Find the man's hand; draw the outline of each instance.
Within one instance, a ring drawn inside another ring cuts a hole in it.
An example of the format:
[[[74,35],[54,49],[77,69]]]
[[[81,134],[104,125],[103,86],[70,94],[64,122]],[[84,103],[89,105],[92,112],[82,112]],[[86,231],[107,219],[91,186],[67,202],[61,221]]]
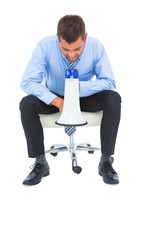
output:
[[[59,97],[57,97],[50,103],[55,106],[59,109],[60,112],[62,112],[63,107],[64,99]]]

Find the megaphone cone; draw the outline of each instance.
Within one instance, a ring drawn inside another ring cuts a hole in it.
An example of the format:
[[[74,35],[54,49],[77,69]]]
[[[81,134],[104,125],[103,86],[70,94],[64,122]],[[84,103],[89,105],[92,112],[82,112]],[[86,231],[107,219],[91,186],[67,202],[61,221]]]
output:
[[[66,73],[65,84],[64,103],[62,112],[59,119],[54,123],[65,126],[69,125],[72,126],[76,126],[83,125],[87,124],[83,117],[80,109],[79,98],[79,86],[78,71],[75,69],[67,69]]]

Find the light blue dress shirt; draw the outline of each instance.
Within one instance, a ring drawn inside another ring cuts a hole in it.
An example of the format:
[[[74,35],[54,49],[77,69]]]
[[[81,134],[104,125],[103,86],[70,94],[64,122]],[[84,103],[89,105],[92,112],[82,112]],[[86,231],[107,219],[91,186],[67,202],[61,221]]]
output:
[[[55,35],[44,38],[40,41],[35,49],[23,75],[21,87],[27,94],[36,96],[41,100],[47,104],[49,104],[54,100],[57,95],[64,96],[65,78],[65,72],[69,65],[69,62],[63,54],[60,49],[58,39],[56,35]],[[78,60],[74,63],[74,67],[78,70],[79,74],[80,88],[80,97],[89,96],[101,91],[106,90],[115,90],[116,85],[110,63],[103,45],[96,39],[91,37],[87,37],[87,41],[85,43],[83,51],[80,56]]]

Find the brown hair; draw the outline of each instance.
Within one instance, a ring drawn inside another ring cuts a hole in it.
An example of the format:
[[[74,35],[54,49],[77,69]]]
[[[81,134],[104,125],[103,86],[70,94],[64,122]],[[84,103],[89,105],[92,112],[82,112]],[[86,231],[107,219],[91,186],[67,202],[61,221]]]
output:
[[[65,16],[61,18],[58,22],[57,29],[57,35],[59,39],[60,42],[61,38],[66,41],[66,42],[70,44],[74,42],[81,36],[82,38],[83,39],[85,35],[85,24],[83,20],[80,16],[76,15],[65,15]]]

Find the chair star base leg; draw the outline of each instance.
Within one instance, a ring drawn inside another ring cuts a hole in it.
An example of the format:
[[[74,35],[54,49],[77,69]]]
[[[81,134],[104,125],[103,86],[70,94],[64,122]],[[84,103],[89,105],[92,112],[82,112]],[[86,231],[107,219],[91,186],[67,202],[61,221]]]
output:
[[[81,167],[77,165],[77,156],[76,152],[79,151],[86,151],[90,154],[93,154],[95,150],[100,150],[100,148],[94,147],[93,147],[88,143],[82,143],[76,144],[74,141],[74,135],[70,135],[72,136],[69,136],[69,144],[56,144],[52,145],[50,149],[45,152],[45,153],[49,153],[53,156],[58,156],[56,155],[60,152],[64,152],[66,151],[70,152],[70,154],[72,162],[72,168],[73,172],[79,174],[82,170],[82,168]]]

